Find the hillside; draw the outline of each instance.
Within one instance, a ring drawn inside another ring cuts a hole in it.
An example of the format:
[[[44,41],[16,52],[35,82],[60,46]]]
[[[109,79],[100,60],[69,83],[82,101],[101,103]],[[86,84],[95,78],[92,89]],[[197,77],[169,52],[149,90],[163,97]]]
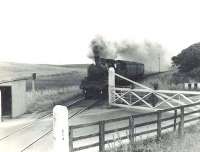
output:
[[[87,65],[83,66],[77,65],[62,65],[58,66],[53,65],[29,64],[17,63],[5,62],[0,62],[0,80],[8,80],[23,77],[31,76],[32,73],[37,73],[37,75],[48,75],[57,74],[66,73],[74,71],[81,73],[79,74],[84,74],[86,70]]]

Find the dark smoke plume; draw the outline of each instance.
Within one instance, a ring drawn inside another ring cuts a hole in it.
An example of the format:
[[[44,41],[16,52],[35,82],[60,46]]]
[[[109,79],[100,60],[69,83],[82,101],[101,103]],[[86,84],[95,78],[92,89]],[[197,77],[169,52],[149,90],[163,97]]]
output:
[[[115,59],[117,57],[113,47],[112,48],[112,44],[109,42],[104,40],[102,37],[99,36],[97,37],[91,41],[91,42],[90,46],[92,51],[89,53],[88,57],[94,59],[95,56],[98,56],[102,58],[113,59]]]
[[[158,71],[159,69],[159,59],[160,61],[160,70],[163,71],[166,65],[167,65],[164,57],[165,53],[165,51],[163,47],[159,44],[157,43],[153,43],[149,41],[144,41],[143,43],[139,43],[131,42],[133,43],[124,42],[120,44],[116,44],[116,49],[117,59],[127,60],[132,61],[143,63],[145,66],[145,71]]]

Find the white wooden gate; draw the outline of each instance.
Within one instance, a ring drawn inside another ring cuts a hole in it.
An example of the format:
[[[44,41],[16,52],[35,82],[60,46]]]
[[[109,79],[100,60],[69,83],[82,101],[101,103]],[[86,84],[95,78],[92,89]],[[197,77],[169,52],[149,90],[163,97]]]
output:
[[[116,106],[131,109],[135,109],[149,111],[155,111],[168,108],[195,103],[200,101],[200,91],[187,91],[165,90],[154,90],[148,87],[137,82],[131,80],[127,78],[116,73],[115,74],[114,68],[110,68],[109,71],[109,105],[114,106]],[[115,77],[126,80],[126,81],[130,82],[131,86],[126,88],[124,87],[116,87],[115,84]],[[199,108],[200,108],[199,105],[195,107],[191,108],[191,110],[195,110]]]

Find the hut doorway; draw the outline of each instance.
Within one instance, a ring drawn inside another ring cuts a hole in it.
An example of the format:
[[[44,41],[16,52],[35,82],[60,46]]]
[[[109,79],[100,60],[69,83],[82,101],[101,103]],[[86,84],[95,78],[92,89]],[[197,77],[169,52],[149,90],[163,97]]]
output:
[[[6,116],[11,117],[12,115],[12,99],[11,86],[0,86],[1,94],[1,112],[2,112],[1,114],[4,118],[5,116],[8,117]]]

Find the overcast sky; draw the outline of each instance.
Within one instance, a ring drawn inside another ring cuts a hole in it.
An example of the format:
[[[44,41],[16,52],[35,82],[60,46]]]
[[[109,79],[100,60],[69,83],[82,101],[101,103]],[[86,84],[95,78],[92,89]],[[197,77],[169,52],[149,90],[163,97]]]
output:
[[[91,61],[87,57],[90,41],[97,35],[102,35],[106,40],[113,41],[120,41],[124,40],[135,41],[139,41],[148,40],[160,43],[166,50],[166,57],[170,57],[179,53],[182,49],[200,41],[200,21],[199,17],[200,13],[199,5],[198,1],[188,0],[187,1],[181,0],[106,0],[66,0],[62,1],[58,0],[0,0],[0,61],[5,61],[31,63],[65,64],[76,63],[88,63]]]

